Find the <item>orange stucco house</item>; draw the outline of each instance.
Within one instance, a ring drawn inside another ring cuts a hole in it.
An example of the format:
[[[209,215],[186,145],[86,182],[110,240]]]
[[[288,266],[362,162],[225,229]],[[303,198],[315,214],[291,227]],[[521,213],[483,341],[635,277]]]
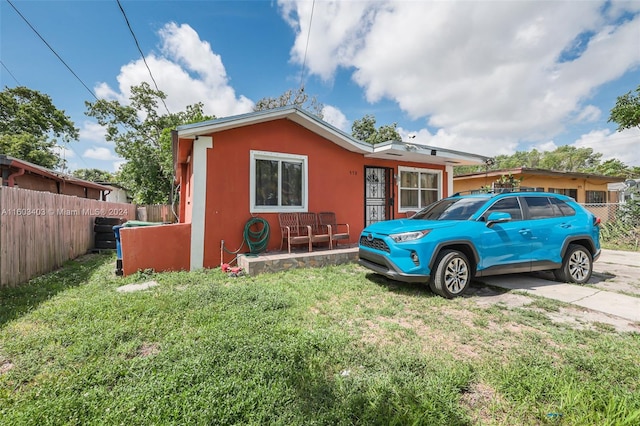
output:
[[[259,217],[269,222],[270,234],[267,251],[279,250],[281,239],[278,218],[278,212],[335,212],[339,222],[349,223],[351,228],[351,243],[356,242],[360,232],[368,223],[401,217],[453,192],[453,165],[483,164],[487,157],[444,149],[391,141],[375,145],[359,141],[315,116],[296,107],[285,107],[181,126],[174,132],[173,151],[176,182],[179,186],[179,223],[154,227],[122,228],[121,234],[124,275],[148,268],[158,270],[192,270],[215,267],[232,259],[231,255],[221,256],[221,241],[232,250],[242,246],[244,225],[253,217]]]
[[[625,180],[621,177],[605,176],[592,173],[570,172],[565,172],[534,168],[521,167],[517,168],[493,170],[454,176],[454,192],[470,192],[479,191],[482,187],[494,189],[502,177],[511,176],[518,182],[521,189],[552,192],[567,195],[575,199],[578,203],[587,204],[596,204],[618,202],[617,191],[609,191],[608,187],[609,183],[619,183]]]

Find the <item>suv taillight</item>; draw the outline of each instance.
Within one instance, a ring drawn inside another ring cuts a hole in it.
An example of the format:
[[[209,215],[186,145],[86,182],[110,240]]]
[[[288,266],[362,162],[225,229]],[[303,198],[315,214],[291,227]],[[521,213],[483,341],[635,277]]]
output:
[[[599,217],[595,217],[594,215],[593,225],[596,226],[600,226],[601,222],[601,219]]]

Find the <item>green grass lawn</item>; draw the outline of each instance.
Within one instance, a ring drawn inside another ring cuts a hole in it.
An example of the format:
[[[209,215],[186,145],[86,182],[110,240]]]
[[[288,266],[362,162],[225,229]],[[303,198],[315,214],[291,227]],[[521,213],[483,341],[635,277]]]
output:
[[[39,278],[18,289],[0,289],[0,425],[222,424],[343,425],[460,425],[485,424],[640,425],[640,334],[619,333],[605,327],[597,331],[576,329],[552,322],[544,313],[558,310],[554,301],[542,301],[516,309],[499,304],[483,307],[472,297],[447,300],[432,295],[425,287],[391,282],[367,273],[356,264],[232,279],[218,270],[193,273],[140,274],[124,279],[113,276],[114,257],[93,255],[69,262],[59,271]],[[159,286],[133,294],[116,292],[120,285],[155,280]]]

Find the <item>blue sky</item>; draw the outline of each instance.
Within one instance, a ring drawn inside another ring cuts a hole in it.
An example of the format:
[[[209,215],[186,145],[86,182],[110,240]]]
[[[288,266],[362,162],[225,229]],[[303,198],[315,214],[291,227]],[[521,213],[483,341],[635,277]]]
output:
[[[267,96],[275,97],[301,84],[325,106],[324,119],[349,133],[352,121],[372,113],[379,125],[397,123],[404,140],[490,156],[531,149],[550,150],[563,145],[592,148],[606,159],[615,157],[629,165],[640,166],[640,129],[616,132],[616,125],[606,121],[617,97],[640,86],[640,2],[636,1],[339,1],[188,1],[120,0],[160,89],[167,93],[167,105],[171,111],[183,110],[187,105],[203,101],[207,113],[220,117],[248,112],[256,101]],[[97,96],[126,101],[130,86],[151,80],[116,1],[10,1]],[[114,172],[121,162],[100,127],[85,115],[85,102],[94,99],[87,89],[78,81],[5,0],[0,0],[0,86],[22,85],[50,95],[58,108],[65,110],[81,131],[81,140],[63,149],[69,168],[97,168]]]

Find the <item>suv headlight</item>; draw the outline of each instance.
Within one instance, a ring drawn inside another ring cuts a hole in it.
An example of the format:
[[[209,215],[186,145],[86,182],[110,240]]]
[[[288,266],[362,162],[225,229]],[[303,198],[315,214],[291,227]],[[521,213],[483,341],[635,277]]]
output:
[[[431,230],[422,230],[420,231],[407,232],[395,234],[390,234],[389,237],[393,239],[397,243],[411,241],[419,239],[427,235]]]

